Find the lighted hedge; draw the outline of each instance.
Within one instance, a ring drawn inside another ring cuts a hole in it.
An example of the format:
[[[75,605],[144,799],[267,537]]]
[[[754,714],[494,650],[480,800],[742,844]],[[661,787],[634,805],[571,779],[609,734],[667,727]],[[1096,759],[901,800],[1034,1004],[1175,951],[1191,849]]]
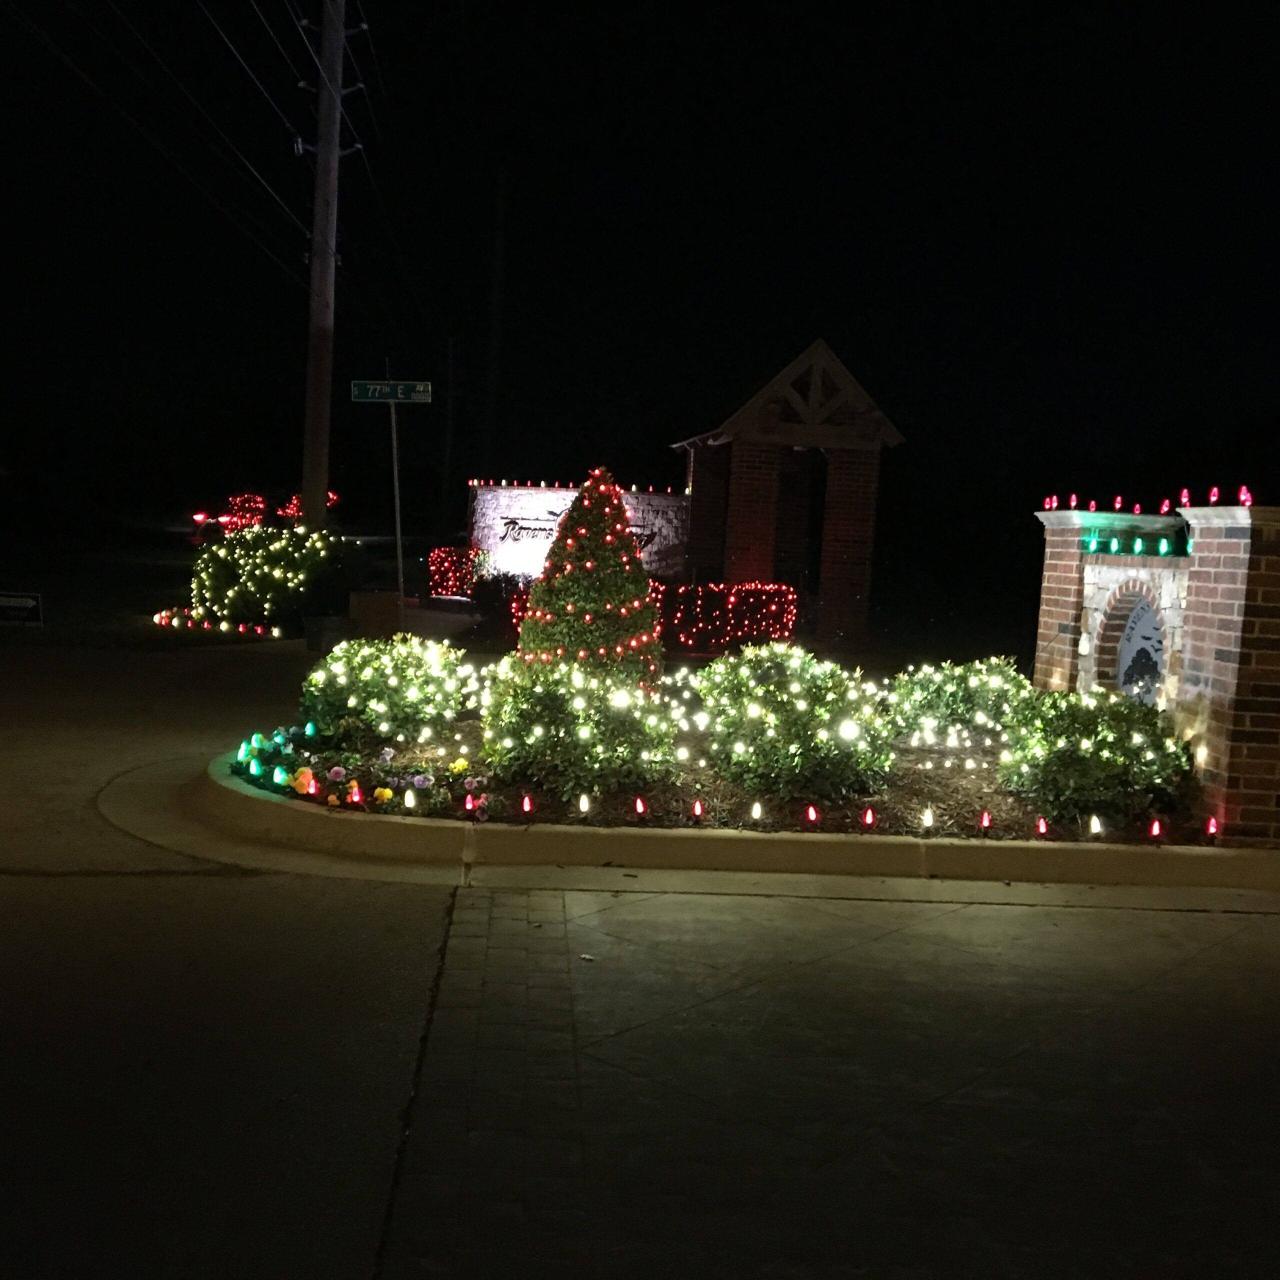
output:
[[[385,639],[340,642],[308,675],[303,684],[301,715],[327,736],[358,728],[389,742],[422,744],[436,739],[460,716],[478,706],[479,681],[475,667],[465,661],[465,650],[407,634]]]
[[[225,621],[231,623],[296,626],[310,609],[317,612],[340,611],[335,595],[342,589],[348,552],[343,539],[320,530],[309,532],[301,528],[278,529],[255,525],[233,531],[205,546],[197,557],[191,585],[192,617],[198,620]]]
[[[486,756],[500,779],[537,785],[566,797],[582,793],[596,794],[625,787],[654,785],[668,776],[675,761],[675,725],[659,693],[642,688],[626,671],[593,668],[574,663],[530,664],[510,656],[486,670],[482,704]]]
[[[771,795],[831,798],[872,791],[883,784],[892,761],[888,731],[873,687],[864,688],[859,671],[849,672],[833,662],[821,661],[799,647],[779,643],[744,648],[740,654],[722,656],[692,680],[703,704],[695,720],[706,735],[708,757],[723,776]]]

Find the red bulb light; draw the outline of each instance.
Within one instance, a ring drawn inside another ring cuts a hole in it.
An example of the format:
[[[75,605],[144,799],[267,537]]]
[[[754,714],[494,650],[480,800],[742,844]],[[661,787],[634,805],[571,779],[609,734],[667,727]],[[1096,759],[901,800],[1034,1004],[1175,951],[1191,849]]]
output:
[[[1213,486],[1210,490],[1208,500],[1210,505],[1216,505],[1219,500],[1220,494],[1219,486]]]
[[[984,833],[990,830],[993,821],[991,812],[984,809],[979,816],[979,828]]]
[[[1096,500],[1090,500],[1088,504],[1088,510],[1091,512],[1096,512],[1097,508]]]
[[[1171,501],[1167,498],[1162,500],[1159,510],[1160,515],[1165,515],[1169,513],[1171,509]]]
[[[1121,495],[1116,495],[1113,502],[1114,510],[1118,512],[1122,510],[1123,504],[1123,500]]]
[[[206,512],[196,512],[192,518],[195,524],[204,524],[209,518]]]
[[[1142,511],[1141,503],[1135,503],[1133,510],[1133,515],[1140,515]]]
[[[634,803],[635,812],[638,817],[644,817],[647,812],[647,807],[644,799],[640,796],[636,796]]]
[[[1217,818],[1211,815],[1207,819],[1205,828],[1207,836],[1217,836],[1220,831],[1220,825]]]
[[[696,798],[693,803],[692,808],[692,815],[695,820],[699,820],[703,817],[704,811],[703,803],[700,798]]]
[[[1184,507],[1190,506],[1191,502],[1191,496],[1189,488],[1183,488],[1180,492],[1179,501],[1180,505]]]
[[[1239,490],[1238,495],[1238,504],[1245,507],[1251,507],[1253,500],[1251,492],[1247,485],[1242,485]]]
[[[816,824],[819,820],[819,812],[815,805],[809,804],[806,808],[806,818],[809,823]]]
[[[878,816],[874,807],[868,805],[863,810],[861,816],[861,824],[863,828],[868,830],[873,829],[876,825]]]
[[[1161,820],[1157,817],[1151,820],[1148,831],[1150,839],[1159,839],[1163,834],[1163,829]]]
[[[1075,510],[1078,505],[1078,495],[1074,493],[1070,493],[1068,500],[1070,510]]]
[[[521,801],[521,808],[523,813],[528,814],[532,812],[534,806],[530,795],[524,794]]]
[[[357,784],[350,788],[348,795],[349,802],[355,805],[360,805],[363,801],[363,793]]]
[[[475,802],[473,794],[469,792],[465,795],[464,802],[464,810],[469,813],[473,811],[475,807]]]
[[[1047,837],[1049,830],[1049,826],[1046,818],[1040,815],[1036,820],[1036,833],[1038,837]]]

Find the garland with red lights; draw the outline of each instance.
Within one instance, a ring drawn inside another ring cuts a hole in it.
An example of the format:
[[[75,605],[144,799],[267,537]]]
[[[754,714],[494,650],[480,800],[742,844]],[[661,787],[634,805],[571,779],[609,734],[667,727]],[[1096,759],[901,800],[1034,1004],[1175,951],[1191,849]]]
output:
[[[1094,513],[1100,509],[1097,500],[1089,500],[1082,507],[1082,501],[1076,493],[1070,493],[1064,501],[1056,494],[1047,495],[1043,500],[1043,510],[1056,511],[1062,508],[1073,511],[1079,509]],[[1254,499],[1249,486],[1241,484],[1236,493],[1236,505],[1243,507],[1252,507]],[[1192,490],[1183,487],[1179,495],[1178,506],[1184,508],[1192,506]],[[1161,515],[1173,515],[1174,505],[1170,498],[1164,497],[1160,503],[1156,512]],[[1220,487],[1214,486],[1207,491],[1207,505],[1213,506],[1219,504],[1221,496]],[[1123,495],[1115,495],[1111,501],[1111,509],[1117,513],[1123,512],[1128,504]],[[1130,509],[1134,516],[1143,514],[1142,502],[1135,502]]]
[[[229,497],[224,512],[214,517],[203,511],[193,513],[192,520],[198,526],[216,524],[226,532],[232,532],[248,527],[261,525],[265,517],[267,505],[265,496],[255,493],[243,493]],[[277,516],[297,522],[302,516],[302,495],[294,493],[286,504],[276,509]],[[331,508],[337,505],[341,499],[335,491],[327,490],[326,507]]]
[[[300,494],[295,493],[290,498],[287,503],[277,509],[277,515],[296,522],[303,517],[302,498]],[[328,489],[326,499],[326,507],[331,508],[339,503],[339,495],[335,492]]]
[[[428,555],[428,567],[430,594],[434,596],[468,597],[474,589],[476,565],[481,552],[477,547],[442,546],[431,549]]]
[[[527,609],[521,624],[517,654],[529,663],[563,660],[626,666],[651,675],[657,673],[661,659],[660,622],[639,548],[628,521],[620,488],[604,468],[595,468],[585,480],[561,521],[541,574],[531,586]]]
[[[711,584],[676,587],[674,608],[670,625],[681,649],[699,653],[720,653],[739,643],[789,639],[794,631],[797,615],[797,592],[787,584],[750,582],[737,584]]]

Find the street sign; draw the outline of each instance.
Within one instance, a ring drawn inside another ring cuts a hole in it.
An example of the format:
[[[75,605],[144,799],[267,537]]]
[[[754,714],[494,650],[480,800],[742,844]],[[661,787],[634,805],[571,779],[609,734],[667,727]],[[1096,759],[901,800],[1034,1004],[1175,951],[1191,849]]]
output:
[[[371,402],[432,403],[432,386],[431,382],[407,381],[351,381],[351,397],[353,402]]]
[[[43,626],[42,603],[41,594],[32,592],[0,592],[0,624],[6,625]]]

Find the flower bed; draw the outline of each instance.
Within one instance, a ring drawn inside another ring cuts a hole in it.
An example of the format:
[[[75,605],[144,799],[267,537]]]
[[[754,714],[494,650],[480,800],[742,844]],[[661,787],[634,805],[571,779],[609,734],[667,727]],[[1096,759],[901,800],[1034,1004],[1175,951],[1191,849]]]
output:
[[[769,645],[722,658],[699,674],[680,670],[646,685],[572,665],[545,669],[510,658],[476,673],[451,646],[400,637],[338,646],[304,682],[303,723],[242,741],[233,771],[262,788],[334,809],[479,821],[704,827],[1014,838],[1144,840],[1159,820],[1159,838],[1191,843],[1204,839],[1185,747],[1166,736],[1158,712],[1114,695],[1038,694],[1005,660],[916,670],[880,684],[786,644]]]

